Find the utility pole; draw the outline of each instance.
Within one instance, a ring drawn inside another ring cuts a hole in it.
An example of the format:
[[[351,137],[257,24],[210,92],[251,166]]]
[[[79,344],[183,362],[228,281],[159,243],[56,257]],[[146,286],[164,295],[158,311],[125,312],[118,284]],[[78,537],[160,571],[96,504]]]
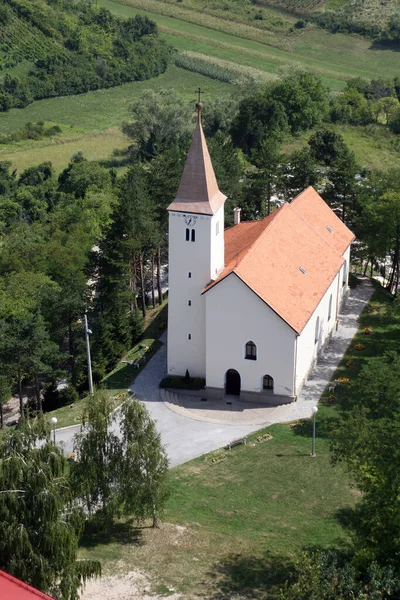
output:
[[[89,336],[92,332],[88,327],[88,322],[86,313],[85,312],[84,319],[84,326],[85,338],[87,354],[88,372],[89,392],[89,393],[93,395],[93,388],[92,369],[91,362],[90,347],[90,343]]]

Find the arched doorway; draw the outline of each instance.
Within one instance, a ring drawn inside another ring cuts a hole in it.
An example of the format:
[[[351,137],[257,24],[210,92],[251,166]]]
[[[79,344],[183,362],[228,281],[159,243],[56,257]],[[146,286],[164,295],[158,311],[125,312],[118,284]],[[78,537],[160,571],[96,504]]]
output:
[[[226,380],[225,393],[232,395],[240,395],[241,385],[241,379],[240,375],[237,371],[233,369],[229,369],[226,374]]]

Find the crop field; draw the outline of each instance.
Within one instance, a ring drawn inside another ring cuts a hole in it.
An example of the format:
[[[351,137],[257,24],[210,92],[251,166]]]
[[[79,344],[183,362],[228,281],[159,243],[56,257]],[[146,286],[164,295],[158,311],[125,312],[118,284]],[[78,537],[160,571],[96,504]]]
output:
[[[311,28],[292,30],[296,18],[269,7],[263,8],[263,21],[254,20],[254,10],[260,10],[259,5],[242,13],[231,11],[216,10],[207,0],[186,0],[178,5],[170,0],[98,0],[98,5],[106,8],[123,19],[139,13],[146,14],[157,22],[162,35],[177,51],[174,65],[164,74],[157,78],[75,96],[53,98],[35,102],[23,109],[0,113],[0,134],[20,129],[29,121],[44,121],[59,125],[64,132],[55,140],[27,141],[0,147],[0,158],[10,161],[19,170],[46,160],[51,156],[57,170],[63,169],[75,152],[82,150],[87,157],[103,159],[111,155],[114,148],[121,148],[127,141],[116,129],[128,118],[130,104],[146,89],[159,89],[172,87],[188,101],[195,100],[194,90],[199,86],[203,89],[205,101],[220,97],[239,94],[237,84],[246,85],[255,81],[261,82],[277,77],[288,69],[299,66],[308,68],[318,74],[332,90],[341,90],[347,79],[355,76],[370,77],[391,77],[398,74],[398,56],[391,49],[372,50],[368,41],[354,36],[334,34]],[[375,144],[372,136],[360,131],[345,135],[347,142],[365,164],[385,168],[398,159],[398,153],[387,139]],[[6,71],[17,75],[20,70],[27,71],[30,64],[26,62]],[[199,3],[206,7],[203,12],[194,10]],[[294,145],[303,142],[295,140]]]
[[[264,31],[244,23],[237,23],[175,4],[153,0],[98,0],[100,5],[121,17],[128,17],[138,13],[147,15],[157,22],[164,37],[179,50],[195,51],[210,56],[223,59],[269,72],[273,74],[278,73],[284,66],[296,64],[316,71],[330,88],[338,90],[342,89],[347,79],[353,77],[393,77],[398,74],[398,57],[396,52],[388,49],[372,49],[370,41],[354,36],[339,34],[331,34],[310,26],[304,29],[279,33],[273,30]],[[221,47],[221,42],[230,47]]]

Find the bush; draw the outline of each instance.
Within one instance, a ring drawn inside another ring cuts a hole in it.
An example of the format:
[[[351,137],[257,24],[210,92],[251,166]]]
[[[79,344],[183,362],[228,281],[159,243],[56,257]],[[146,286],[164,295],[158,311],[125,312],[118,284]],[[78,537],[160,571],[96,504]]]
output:
[[[75,402],[79,400],[79,396],[75,388],[70,385],[69,385],[64,388],[60,390],[58,394],[59,398],[59,402],[61,406],[73,404]]]
[[[193,377],[170,376],[166,376],[160,383],[160,388],[164,389],[166,388],[177,389],[196,390],[200,390],[205,388],[205,379],[199,377],[191,378]]]

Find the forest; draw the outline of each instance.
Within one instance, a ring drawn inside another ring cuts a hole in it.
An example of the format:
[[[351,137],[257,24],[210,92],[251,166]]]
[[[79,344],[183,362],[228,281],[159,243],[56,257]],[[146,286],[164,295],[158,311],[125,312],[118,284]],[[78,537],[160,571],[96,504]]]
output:
[[[118,19],[105,9],[96,10],[91,4],[83,1],[72,2],[64,0],[10,0],[0,5],[0,67],[5,73],[0,86],[0,111],[24,107],[34,100],[51,97],[77,94],[155,77],[165,71],[171,56],[171,48],[158,37],[157,25],[146,17],[138,16],[122,21]]]

